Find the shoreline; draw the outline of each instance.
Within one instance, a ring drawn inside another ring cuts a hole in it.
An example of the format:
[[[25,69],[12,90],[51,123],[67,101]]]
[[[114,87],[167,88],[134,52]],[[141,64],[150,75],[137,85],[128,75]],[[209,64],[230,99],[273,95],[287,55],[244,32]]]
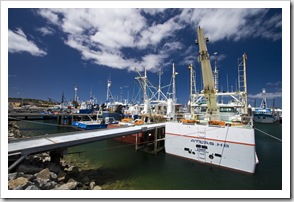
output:
[[[78,160],[68,155],[60,160],[58,163],[50,157],[50,152],[46,152],[38,154],[31,155],[26,158],[8,173],[8,189],[11,190],[102,190],[103,185],[111,189],[108,184],[114,181],[105,169],[102,168],[94,169],[75,166],[76,164],[80,164]],[[8,131],[9,141],[26,138],[21,132],[19,127],[16,121],[8,121]]]
[[[13,169],[13,172],[8,174],[8,189],[11,190],[100,190],[103,188],[101,186],[97,185],[96,180],[92,180],[86,173],[81,171],[77,166],[71,165],[63,160],[60,161],[60,165],[52,162],[50,157],[48,153],[44,153],[40,154],[34,155],[29,156]]]

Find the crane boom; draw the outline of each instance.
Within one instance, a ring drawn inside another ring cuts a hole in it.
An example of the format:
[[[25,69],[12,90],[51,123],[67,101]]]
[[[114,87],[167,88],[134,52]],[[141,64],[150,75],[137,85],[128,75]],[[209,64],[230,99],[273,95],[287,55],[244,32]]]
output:
[[[198,38],[195,43],[199,45],[199,57],[198,59],[201,64],[202,75],[204,87],[203,89],[203,93],[206,99],[207,105],[207,110],[206,112],[208,120],[219,120],[220,118],[219,112],[217,104],[217,98],[216,100],[217,94],[217,89],[215,89],[214,84],[213,76],[210,62],[210,58],[208,52],[206,44],[206,41],[208,41],[208,37],[204,37],[204,35],[202,30],[199,25],[197,33],[198,33]]]

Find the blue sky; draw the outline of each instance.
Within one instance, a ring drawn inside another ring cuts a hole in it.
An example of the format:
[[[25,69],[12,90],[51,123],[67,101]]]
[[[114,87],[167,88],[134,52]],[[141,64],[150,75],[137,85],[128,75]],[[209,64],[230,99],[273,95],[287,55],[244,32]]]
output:
[[[204,34],[211,40],[207,43],[213,66],[214,62],[213,53],[217,52],[217,64],[220,76],[219,82],[220,90],[227,90],[227,77],[229,84],[229,90],[236,89],[238,60],[245,51],[247,55],[247,78],[249,103],[253,106],[256,99],[256,106],[260,105],[262,88],[266,88],[268,105],[272,106],[274,98],[276,107],[282,107],[282,8],[267,9],[261,8],[252,9],[248,8],[222,8],[214,9],[210,8],[194,9],[185,8],[177,9],[131,9],[125,8],[115,9],[111,8],[107,9],[49,9],[9,8],[8,13],[8,97],[17,97],[32,98],[48,100],[48,96],[60,102],[63,91],[67,100],[72,100],[74,96],[74,86],[78,86],[78,95],[81,100],[88,100],[91,91],[99,103],[105,102],[106,94],[107,79],[111,78],[112,83],[111,90],[112,95],[120,100],[121,93],[124,100],[128,97],[130,102],[139,88],[134,78],[138,75],[135,68],[142,72],[146,67],[149,80],[157,86],[158,80],[157,72],[160,68],[164,72],[162,76],[162,85],[169,84],[171,77],[172,63],[174,63],[178,74],[176,78],[178,103],[186,104],[189,100],[189,72],[187,67],[191,62],[196,69],[197,89],[201,89],[201,78],[200,65],[197,61],[198,47],[194,44],[197,36],[196,30],[199,25],[203,28]]]

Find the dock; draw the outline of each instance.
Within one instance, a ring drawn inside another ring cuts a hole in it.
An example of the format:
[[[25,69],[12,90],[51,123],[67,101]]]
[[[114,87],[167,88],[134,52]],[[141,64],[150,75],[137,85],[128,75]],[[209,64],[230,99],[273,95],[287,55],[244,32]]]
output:
[[[163,148],[163,139],[162,137],[165,132],[165,123],[160,123],[158,124],[151,124],[138,126],[126,127],[122,127],[111,129],[102,130],[100,129],[96,130],[71,132],[62,134],[58,134],[47,136],[27,139],[14,141],[8,144],[8,157],[18,156],[19,158],[9,167],[9,171],[25,158],[32,154],[40,153],[49,151],[57,157],[62,156],[63,151],[67,150],[67,148],[83,144],[92,143],[96,141],[100,141],[129,135],[142,133],[146,136],[154,136],[153,147],[153,153],[155,153]],[[148,144],[151,142],[147,142],[142,148],[148,148]],[[136,149],[139,148],[136,144]]]

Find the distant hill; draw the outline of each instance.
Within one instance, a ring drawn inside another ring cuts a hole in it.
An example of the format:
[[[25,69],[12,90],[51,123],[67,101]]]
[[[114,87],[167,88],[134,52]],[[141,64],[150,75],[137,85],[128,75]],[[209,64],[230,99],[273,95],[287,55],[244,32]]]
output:
[[[11,103],[21,103],[21,106],[26,105],[34,105],[40,107],[44,107],[53,106],[61,103],[54,101],[53,101],[49,99],[49,101],[45,101],[40,99],[24,98],[19,98],[15,97],[17,98],[8,98],[8,102]]]

